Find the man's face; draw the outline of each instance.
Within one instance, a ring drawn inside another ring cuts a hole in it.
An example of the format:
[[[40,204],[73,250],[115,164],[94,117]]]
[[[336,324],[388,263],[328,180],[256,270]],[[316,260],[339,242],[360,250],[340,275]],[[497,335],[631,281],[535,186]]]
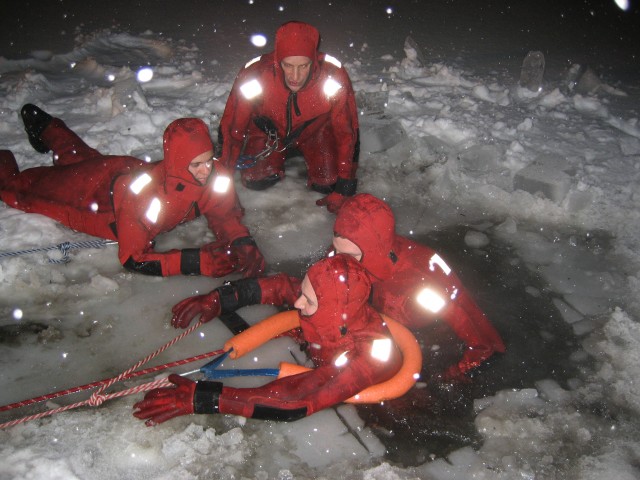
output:
[[[204,185],[207,181],[210,175],[212,170],[213,160],[213,151],[207,151],[195,157],[190,163],[188,167],[188,170],[200,185]]]
[[[345,254],[353,256],[356,260],[361,261],[362,257],[362,250],[354,243],[346,238],[345,238],[334,233],[333,240],[333,246],[335,250],[336,254]]]
[[[285,83],[292,92],[297,92],[306,82],[310,74],[312,62],[311,59],[305,56],[290,56],[284,58],[281,62],[281,66],[284,72]]]
[[[300,310],[301,315],[306,316],[312,316],[318,309],[318,300],[315,291],[312,286],[307,275],[305,275],[301,284],[301,296],[294,302],[294,307]]]

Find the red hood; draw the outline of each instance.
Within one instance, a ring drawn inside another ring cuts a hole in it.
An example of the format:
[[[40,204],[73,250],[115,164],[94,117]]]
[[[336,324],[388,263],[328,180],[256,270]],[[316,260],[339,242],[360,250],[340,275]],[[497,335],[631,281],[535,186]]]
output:
[[[380,279],[389,278],[392,274],[395,258],[395,218],[389,206],[383,201],[370,194],[358,194],[347,199],[338,212],[334,226],[334,233],[351,241],[357,245],[363,253],[361,263],[371,274]]]
[[[320,39],[318,30],[313,26],[306,23],[295,21],[291,21],[280,26],[276,32],[275,45],[275,60],[278,65],[285,58],[291,56],[304,56],[311,59],[315,68],[317,61],[317,55]]]
[[[213,151],[213,146],[208,128],[202,120],[195,118],[182,118],[176,120],[169,124],[164,133],[163,139],[164,157],[163,165],[167,179],[171,177],[177,178],[191,184],[200,185],[188,170],[189,163],[197,156],[208,151]]]
[[[369,278],[362,266],[352,257],[348,255],[336,255],[321,260],[308,269],[307,275],[318,299],[318,309],[314,315],[306,318],[316,317],[323,323],[315,327],[321,331],[323,326],[335,329],[334,335],[338,335],[338,325],[358,325],[366,323],[366,306],[369,296],[371,286]]]

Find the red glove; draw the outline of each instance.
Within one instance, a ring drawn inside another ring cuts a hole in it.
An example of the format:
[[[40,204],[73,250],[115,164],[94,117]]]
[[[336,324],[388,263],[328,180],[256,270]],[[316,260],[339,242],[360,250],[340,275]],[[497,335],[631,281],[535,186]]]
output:
[[[265,268],[265,262],[264,258],[252,237],[243,237],[233,241],[230,248],[231,252],[236,256],[237,260],[238,271],[242,273],[244,278],[255,277],[264,272]]]
[[[222,277],[236,271],[238,259],[234,252],[224,246],[221,246],[216,242],[205,245],[200,248],[200,274],[213,277]]]
[[[214,290],[208,294],[190,297],[183,300],[176,304],[172,309],[173,316],[171,320],[171,325],[175,328],[187,328],[193,319],[199,315],[202,323],[206,323],[219,316],[221,312],[221,308],[220,295],[218,290]]]
[[[171,374],[167,379],[176,386],[155,389],[148,392],[145,396],[143,400],[134,404],[134,411],[133,415],[137,418],[146,420],[145,424],[148,426],[153,426],[164,422],[175,417],[194,413],[194,396],[197,384],[193,381],[175,374]]]
[[[335,192],[333,192],[316,202],[316,206],[326,206],[328,211],[332,213],[336,213],[345,201],[347,197]]]

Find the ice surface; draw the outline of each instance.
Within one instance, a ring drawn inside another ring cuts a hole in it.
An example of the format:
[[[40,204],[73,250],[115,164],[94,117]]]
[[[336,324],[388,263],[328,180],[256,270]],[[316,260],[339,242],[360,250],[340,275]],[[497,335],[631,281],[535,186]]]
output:
[[[635,60],[639,43],[628,39],[627,27],[612,28],[610,13],[594,7],[582,16],[553,1],[514,19],[480,1],[462,7],[442,1],[423,10],[413,1],[389,5],[334,2],[311,14],[309,3],[203,2],[168,10],[114,0],[97,8],[85,2],[43,3],[34,21],[32,4],[12,4],[2,36],[0,128],[3,147],[13,150],[21,168],[50,164],[50,157],[36,154],[27,144],[17,111],[28,100],[65,119],[90,145],[109,153],[131,153],[152,160],[162,157],[161,132],[177,116],[199,116],[216,130],[233,77],[247,60],[263,52],[247,43],[248,31],[271,32],[286,19],[303,18],[318,24],[323,37],[323,49],[342,59],[351,75],[366,134],[367,116],[381,115],[390,129],[371,130],[360,159],[359,189],[387,199],[397,215],[399,233],[430,243],[446,253],[507,341],[507,352],[479,370],[470,384],[439,388],[426,373],[420,387],[398,401],[367,410],[344,405],[290,425],[221,416],[189,416],[149,429],[130,416],[135,396],[0,430],[0,478],[157,479],[227,478],[504,479],[524,478],[625,479],[639,478],[638,413],[640,251],[638,86]],[[115,375],[178,334],[168,326],[170,306],[189,295],[206,292],[223,281],[203,278],[150,279],[123,271],[112,247],[72,251],[69,265],[48,264],[56,252],[0,260],[0,396],[2,404]],[[333,215],[314,205],[320,195],[306,191],[304,165],[291,158],[284,182],[261,194],[238,188],[248,223],[273,272],[301,273],[330,244]],[[88,239],[40,216],[24,214],[0,205],[0,248],[2,252]],[[218,348],[231,334],[215,320],[156,359],[165,362]],[[534,92],[517,84],[523,54],[533,48],[546,54],[544,89]],[[577,94],[564,88],[562,72],[585,56],[600,81],[596,89]],[[160,248],[179,248],[213,239],[202,221],[158,239]],[[434,364],[457,350],[436,325],[420,338]],[[238,363],[273,363],[296,352],[283,339]],[[251,324],[275,312],[271,306],[245,308],[241,313]],[[130,82],[140,66],[152,66],[154,77],[144,85]],[[259,381],[237,378],[237,386]],[[116,86],[109,73],[124,81]]]

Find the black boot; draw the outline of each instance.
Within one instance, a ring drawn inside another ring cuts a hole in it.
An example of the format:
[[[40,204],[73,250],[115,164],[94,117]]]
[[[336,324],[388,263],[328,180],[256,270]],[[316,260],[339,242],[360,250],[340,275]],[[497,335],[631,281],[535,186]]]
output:
[[[280,181],[281,179],[280,175],[274,174],[259,180],[243,180],[244,186],[249,189],[259,191],[264,190],[271,187]]]
[[[46,153],[50,151],[50,148],[42,141],[41,136],[46,127],[49,125],[53,118],[53,117],[36,106],[32,104],[25,104],[21,110],[21,114],[28,139],[33,148],[40,153]]]
[[[13,177],[19,173],[19,170],[14,156],[12,152],[8,150],[0,150],[0,189],[4,188],[5,184],[10,181]]]

